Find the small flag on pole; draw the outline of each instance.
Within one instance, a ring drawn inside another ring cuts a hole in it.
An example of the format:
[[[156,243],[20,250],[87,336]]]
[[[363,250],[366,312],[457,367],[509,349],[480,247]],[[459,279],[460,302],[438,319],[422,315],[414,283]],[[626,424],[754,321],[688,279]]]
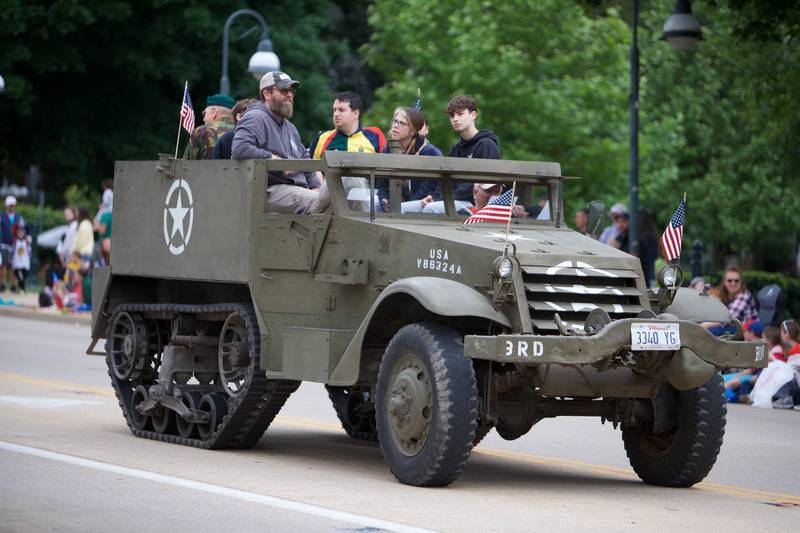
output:
[[[195,122],[195,116],[190,96],[188,90],[188,83],[186,83],[182,104],[180,111],[181,125],[190,135],[194,130]]]
[[[418,88],[416,100],[414,105],[415,109],[420,110],[421,110],[421,92],[420,88]]]
[[[498,222],[507,223],[511,217],[511,206],[514,192],[513,188],[510,187],[499,196],[492,199],[486,206],[475,213],[465,220],[464,224],[473,224],[487,221],[492,222]]]
[[[662,236],[661,243],[665,259],[669,262],[679,258],[681,249],[684,223],[686,212],[686,198],[684,194],[684,198],[680,203],[677,209],[670,219]]]

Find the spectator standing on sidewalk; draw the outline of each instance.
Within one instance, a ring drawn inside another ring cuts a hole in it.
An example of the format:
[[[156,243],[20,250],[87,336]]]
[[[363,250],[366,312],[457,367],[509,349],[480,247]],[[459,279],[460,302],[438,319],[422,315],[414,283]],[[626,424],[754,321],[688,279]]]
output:
[[[69,261],[70,251],[74,242],[78,227],[77,210],[73,207],[66,207],[64,211],[64,217],[67,225],[67,229],[56,249],[61,265],[65,268]]]
[[[78,224],[75,239],[69,252],[71,257],[76,251],[84,262],[89,263],[93,252],[94,244],[94,231],[92,223],[90,219],[88,209],[81,205],[78,209]]]
[[[13,272],[12,259],[16,229],[20,225],[24,226],[25,222],[22,216],[16,212],[16,207],[17,201],[14,196],[10,195],[5,198],[5,209],[0,215],[0,253],[2,257],[2,266],[0,266],[0,293],[6,289],[6,281],[11,279],[11,284],[12,290],[16,290],[16,281]]]
[[[629,213],[627,207],[621,203],[616,203],[611,208],[610,213],[613,223],[605,228],[599,237],[599,241],[608,244],[610,239],[619,232],[618,223],[622,222],[622,217],[628,217]]]
[[[22,292],[25,292],[25,281],[30,270],[31,256],[31,242],[24,225],[17,225],[16,233],[14,243],[14,249],[12,261],[11,261],[16,280],[17,286]]]

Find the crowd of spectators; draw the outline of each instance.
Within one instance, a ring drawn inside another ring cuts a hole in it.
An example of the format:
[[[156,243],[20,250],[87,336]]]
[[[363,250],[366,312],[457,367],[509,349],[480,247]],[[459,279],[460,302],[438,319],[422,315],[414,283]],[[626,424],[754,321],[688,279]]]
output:
[[[727,401],[734,403],[746,403],[761,407],[792,408],[800,409],[800,325],[793,319],[782,320],[779,324],[764,324],[760,321],[756,298],[748,288],[739,267],[732,266],[725,270],[720,287],[710,287],[701,276],[692,279],[689,287],[717,298],[728,308],[732,320],[738,321],[742,326],[744,340],[767,342],[768,367],[764,369],[733,369],[723,374]],[[736,323],[714,323],[704,323],[713,335],[735,335]]]
[[[68,207],[63,211],[67,228],[56,248],[56,260],[46,271],[44,286],[39,295],[39,306],[86,312],[91,310],[91,290],[92,272],[94,268],[110,264],[113,198],[113,184],[110,179],[103,182],[101,201],[93,218],[86,206]]]
[[[774,324],[762,324],[759,320],[758,302],[746,284],[741,269],[732,265],[724,273],[719,286],[715,287],[708,284],[702,276],[695,277],[689,283],[688,287],[717,299],[728,308],[731,320],[727,322],[710,322],[702,324],[714,335],[734,337],[737,333],[737,323],[741,324],[744,340],[766,342],[768,347],[768,366],[764,369],[728,369],[723,375],[727,401],[735,403],[746,403],[761,407],[792,408],[800,410],[800,327],[796,320],[790,319]],[[648,286],[652,286],[658,249],[658,242],[649,209],[641,209],[639,219],[640,259]],[[628,246],[629,212],[624,204],[619,203],[612,206],[610,212],[613,223],[604,229],[598,238],[602,242],[627,252]],[[587,233],[588,210],[584,209],[576,213],[575,226],[578,231]]]

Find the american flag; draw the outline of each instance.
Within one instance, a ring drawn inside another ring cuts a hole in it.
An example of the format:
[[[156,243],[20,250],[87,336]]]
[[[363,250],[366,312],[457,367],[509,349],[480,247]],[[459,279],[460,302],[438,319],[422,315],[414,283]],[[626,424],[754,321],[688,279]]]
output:
[[[181,125],[190,134],[193,132],[195,124],[195,117],[190,96],[188,90],[188,83],[185,88],[182,104],[180,111]]]
[[[513,188],[509,188],[499,196],[492,199],[486,206],[475,213],[465,220],[464,224],[473,224],[486,221],[507,223],[511,216],[511,209],[512,197],[514,193]]]
[[[679,258],[681,249],[684,223],[685,222],[686,208],[685,200],[681,200],[680,204],[667,225],[661,240],[661,243],[665,258],[669,262]]]
[[[421,110],[421,90],[418,88],[416,100],[414,105],[415,109],[420,110]]]

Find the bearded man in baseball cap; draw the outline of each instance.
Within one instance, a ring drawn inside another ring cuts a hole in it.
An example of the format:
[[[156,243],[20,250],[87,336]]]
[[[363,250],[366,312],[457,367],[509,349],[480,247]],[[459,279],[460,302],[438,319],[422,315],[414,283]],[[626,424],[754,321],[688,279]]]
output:
[[[237,160],[250,159],[310,159],[308,151],[302,143],[297,129],[290,121],[294,111],[294,95],[300,84],[286,73],[279,71],[273,71],[265,74],[259,82],[261,101],[249,107],[237,123],[232,146],[232,158]],[[285,172],[269,171],[267,184],[268,204],[289,207],[297,214],[320,212],[329,199],[320,173]]]

